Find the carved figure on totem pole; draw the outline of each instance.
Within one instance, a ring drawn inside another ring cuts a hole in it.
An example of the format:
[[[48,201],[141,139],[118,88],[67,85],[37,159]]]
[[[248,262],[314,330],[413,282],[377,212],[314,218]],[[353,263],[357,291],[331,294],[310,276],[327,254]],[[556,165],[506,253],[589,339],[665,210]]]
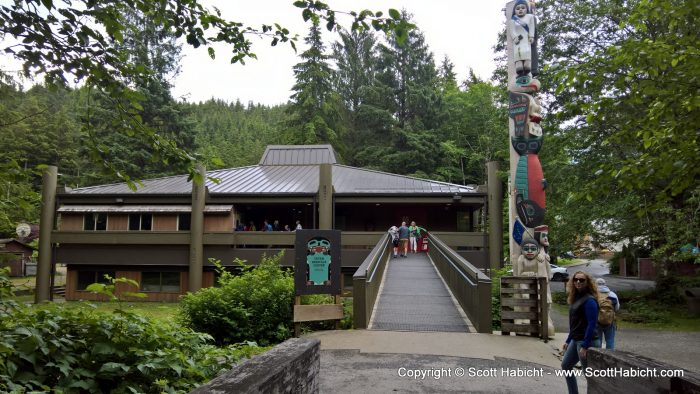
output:
[[[508,28],[509,37],[512,43],[512,48],[513,54],[512,59],[514,63],[516,74],[516,86],[520,87],[522,91],[537,91],[540,83],[532,78],[533,55],[537,52],[532,50],[535,46],[536,28],[535,16],[531,13],[530,3],[526,0],[519,0],[515,3]]]
[[[534,239],[530,237],[525,237],[521,244],[521,254],[518,258],[517,263],[517,271],[519,276],[530,276],[545,277],[545,291],[547,295],[547,303],[551,311],[552,301],[550,287],[551,270],[549,256],[545,250],[545,246]],[[539,226],[540,233],[535,236],[542,242],[548,244],[548,240],[546,226]],[[555,331],[553,322],[550,315],[547,316],[548,324],[548,336],[553,338]]]

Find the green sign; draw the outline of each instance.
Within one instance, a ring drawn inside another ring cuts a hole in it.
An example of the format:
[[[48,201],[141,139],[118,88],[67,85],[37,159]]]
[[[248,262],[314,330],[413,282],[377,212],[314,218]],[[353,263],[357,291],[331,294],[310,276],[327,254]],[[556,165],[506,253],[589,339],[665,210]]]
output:
[[[340,230],[297,230],[295,246],[295,291],[296,295],[309,294],[340,294],[341,270],[340,257]]]

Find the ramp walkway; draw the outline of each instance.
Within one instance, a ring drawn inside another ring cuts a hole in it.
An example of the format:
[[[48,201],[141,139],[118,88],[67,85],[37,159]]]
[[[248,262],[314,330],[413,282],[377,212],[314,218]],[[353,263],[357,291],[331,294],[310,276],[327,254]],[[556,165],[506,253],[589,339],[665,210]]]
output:
[[[368,328],[372,330],[401,331],[469,332],[466,316],[457,306],[436,269],[425,253],[412,253],[405,257],[389,258],[388,264],[375,309]]]

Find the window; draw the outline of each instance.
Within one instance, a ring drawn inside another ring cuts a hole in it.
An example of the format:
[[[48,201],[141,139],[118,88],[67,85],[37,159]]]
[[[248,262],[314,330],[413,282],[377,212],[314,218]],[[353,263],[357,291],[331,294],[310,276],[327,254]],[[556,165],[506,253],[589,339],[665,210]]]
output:
[[[111,278],[115,278],[115,271],[78,271],[77,290],[86,290],[89,285],[95,283],[99,283],[108,284],[109,282],[105,277],[105,275],[109,275]]]
[[[135,213],[133,214],[129,214],[129,223],[128,227],[130,231],[150,231],[152,227],[152,214],[143,214]]]
[[[106,230],[107,226],[107,213],[86,213],[84,216],[84,231],[102,231]]]
[[[142,272],[141,279],[141,290],[145,292],[169,292],[180,293],[180,272]]]
[[[180,213],[178,216],[178,230],[181,231],[189,231],[191,228],[191,214],[189,213]]]

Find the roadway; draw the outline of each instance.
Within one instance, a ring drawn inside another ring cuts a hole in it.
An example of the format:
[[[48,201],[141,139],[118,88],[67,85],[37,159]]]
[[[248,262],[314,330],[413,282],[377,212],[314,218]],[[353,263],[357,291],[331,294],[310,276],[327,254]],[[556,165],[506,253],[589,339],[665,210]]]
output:
[[[601,277],[605,279],[607,285],[611,290],[616,292],[621,291],[635,290],[637,291],[654,289],[655,281],[642,280],[632,277],[623,277],[616,275],[611,275],[609,269],[609,265],[607,261],[603,259],[584,260],[584,261],[566,267],[570,278],[578,271],[583,271],[588,273],[595,278]],[[550,286],[552,292],[565,292],[565,282],[551,282]]]

